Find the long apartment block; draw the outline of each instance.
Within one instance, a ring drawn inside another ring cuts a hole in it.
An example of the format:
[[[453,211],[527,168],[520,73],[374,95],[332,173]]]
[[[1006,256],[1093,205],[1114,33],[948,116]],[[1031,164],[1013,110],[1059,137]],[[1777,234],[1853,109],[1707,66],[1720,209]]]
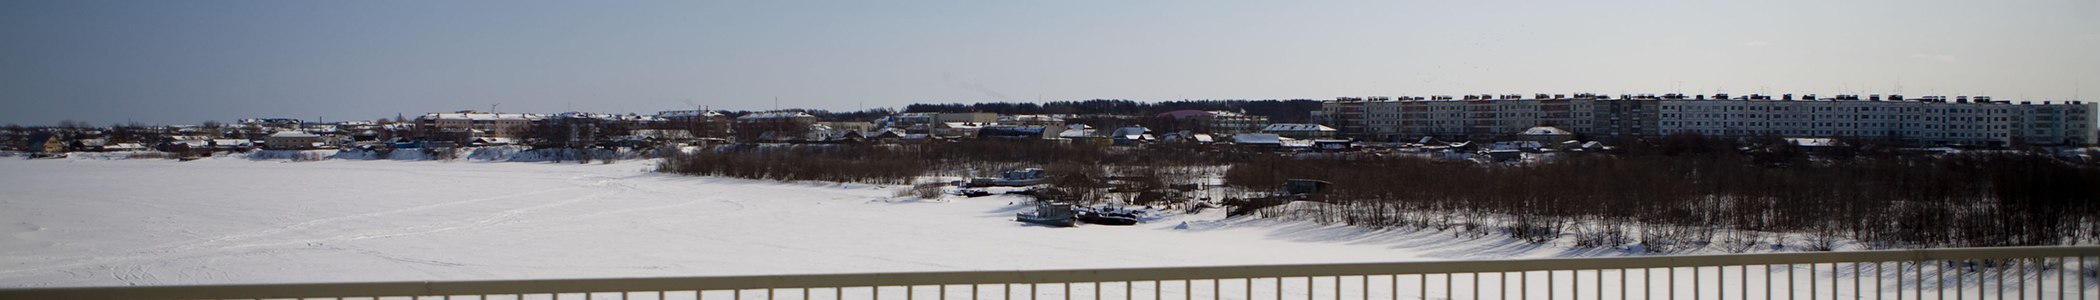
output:
[[[2002,101],[1983,96],[1905,98],[1900,95],[1838,95],[1833,97],[1745,95],[1732,97],[1726,93],[1711,95],[1621,95],[1616,97],[1594,94],[1483,95],[1412,97],[1341,97],[1325,103],[1312,117],[1318,122],[1339,129],[1346,135],[1372,141],[1402,141],[1425,137],[1462,140],[1503,140],[1532,127],[1549,126],[1571,131],[1587,140],[1659,137],[1682,133],[1724,136],[1828,137],[1901,141],[1923,146],[1967,145],[1971,146],[2044,145],[2092,145],[2096,139],[2095,103],[2076,101],[2052,102]]]

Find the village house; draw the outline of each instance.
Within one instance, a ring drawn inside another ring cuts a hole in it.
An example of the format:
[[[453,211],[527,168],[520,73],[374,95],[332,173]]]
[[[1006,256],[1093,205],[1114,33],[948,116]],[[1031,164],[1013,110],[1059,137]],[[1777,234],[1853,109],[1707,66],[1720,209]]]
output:
[[[535,121],[545,117],[540,115],[517,113],[512,114],[460,111],[449,113],[428,113],[415,120],[421,135],[425,137],[433,137],[450,135],[462,138],[486,136],[491,137],[507,137],[514,138]]]
[[[653,126],[659,129],[676,129],[685,131],[695,138],[725,138],[730,136],[731,119],[718,111],[708,110],[673,110],[659,112],[656,116],[665,121],[657,126]]]
[[[738,143],[799,141],[807,138],[806,136],[817,124],[817,117],[803,112],[787,111],[785,112],[771,112],[753,113],[736,118],[732,131]]]
[[[55,154],[67,152],[67,145],[62,136],[55,134],[49,134],[51,135],[46,135],[42,141],[38,143],[40,152],[46,154]]]
[[[266,149],[281,150],[300,150],[321,148],[323,141],[322,136],[310,133],[299,131],[281,131],[272,134],[266,138],[264,145]]]
[[[1232,134],[1260,132],[1264,127],[1269,125],[1267,117],[1250,115],[1225,111],[1208,111],[1191,109],[1172,111],[1160,114],[1156,117],[1172,120],[1182,130],[1222,134]]]
[[[1336,129],[1327,126],[1315,124],[1285,123],[1269,124],[1261,130],[1264,133],[1275,134],[1284,137],[1296,139],[1325,139],[1335,137],[1338,132]]]
[[[999,115],[992,113],[974,112],[968,113],[940,113],[935,115],[933,121],[939,123],[953,123],[957,122],[968,123],[995,123],[999,121]]]

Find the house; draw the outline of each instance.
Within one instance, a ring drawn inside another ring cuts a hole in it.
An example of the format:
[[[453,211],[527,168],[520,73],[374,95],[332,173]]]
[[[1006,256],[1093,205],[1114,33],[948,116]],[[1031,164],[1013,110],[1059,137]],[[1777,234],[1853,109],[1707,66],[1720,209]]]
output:
[[[819,122],[818,124],[828,127],[834,130],[863,132],[867,131],[871,131],[882,127],[877,127],[876,123],[870,122],[846,121],[837,121],[835,122]]]
[[[1544,144],[1555,144],[1569,141],[1574,139],[1574,133],[1560,128],[1549,126],[1537,126],[1525,130],[1517,134],[1518,138],[1523,140],[1532,141]]]
[[[716,138],[729,137],[733,121],[725,115],[713,110],[674,110],[672,111],[662,111],[657,114],[658,118],[663,119],[666,128],[677,128],[685,130],[697,138]]]
[[[1186,130],[1226,134],[1248,133],[1257,132],[1269,124],[1267,117],[1250,115],[1225,111],[1210,111],[1189,109],[1166,112],[1159,114],[1159,118],[1170,119]]]
[[[39,143],[40,147],[38,149],[40,153],[49,154],[57,154],[66,152],[68,144],[64,141],[62,137],[55,134],[45,136],[43,141]]]
[[[1354,148],[1357,146],[1354,141],[1345,139],[1317,139],[1312,141],[1311,139],[1312,147],[1318,150],[1329,151],[1336,151],[1349,150]]]
[[[1262,133],[1275,134],[1284,137],[1299,139],[1326,139],[1335,137],[1339,130],[1327,126],[1316,124],[1290,123],[1278,123],[1268,125],[1261,130]]]
[[[149,149],[142,144],[138,143],[119,143],[107,146],[102,149],[104,151],[143,151]]]
[[[107,139],[98,139],[79,139],[71,142],[68,148],[74,151],[92,151],[96,152],[105,151],[107,143]]]
[[[1094,135],[1095,131],[1093,127],[1083,124],[1069,124],[1071,125],[1066,125],[1064,130],[1055,135],[1059,138],[1066,139],[1082,139]]]
[[[976,136],[982,139],[1013,140],[1018,141],[1045,139],[1046,128],[1039,126],[994,125],[983,127]]]
[[[1175,143],[1185,143],[1208,144],[1216,141],[1210,134],[1196,133],[1192,133],[1188,131],[1184,131],[1160,135],[1159,138],[1162,142]]]
[[[920,113],[902,113],[881,118],[874,122],[877,126],[887,128],[899,128],[907,130],[907,133],[926,133],[933,127],[928,124],[936,123],[934,121],[936,113],[918,112]],[[913,131],[915,126],[917,131]]]
[[[1132,145],[1149,142],[1155,140],[1154,136],[1150,134],[1151,130],[1147,128],[1139,126],[1127,127],[1119,128],[1111,132],[1109,136],[1112,140],[1112,144],[1117,145]]]
[[[935,124],[939,125],[932,130],[932,134],[937,137],[956,138],[974,138],[986,127],[1000,125],[995,123],[961,122],[944,122]]]
[[[993,113],[974,112],[968,113],[940,113],[933,116],[933,122],[938,123],[960,122],[965,123],[995,123],[999,121],[998,115]]]
[[[804,138],[817,123],[817,118],[813,115],[797,111],[772,112],[753,113],[736,118],[732,128],[733,135],[739,143],[796,141]]]
[[[516,140],[511,138],[489,137],[478,137],[469,141],[469,146],[499,146],[516,144]]]
[[[193,150],[228,151],[241,151],[254,147],[254,141],[239,139],[222,139],[202,138],[200,139],[192,139],[176,140],[168,142],[164,150],[187,149]]]
[[[1282,147],[1284,138],[1275,134],[1249,133],[1233,135],[1233,140],[1234,144],[1251,147],[1260,148],[1268,147],[1273,148],[1278,148]]]
[[[881,129],[860,133],[864,140],[894,140],[901,139],[908,134],[902,130],[894,128],[883,128]]]
[[[313,149],[320,148],[323,143],[322,137],[318,135],[300,131],[282,131],[272,134],[267,137],[264,144],[266,148],[278,150],[294,150]]]
[[[1055,116],[1047,115],[1012,115],[1008,116],[998,116],[996,123],[1029,126],[1039,126],[1047,128],[1063,128],[1066,124],[1064,119]]]
[[[683,129],[636,129],[631,131],[633,137],[656,142],[675,143],[684,143],[691,142],[697,139],[689,130]]]

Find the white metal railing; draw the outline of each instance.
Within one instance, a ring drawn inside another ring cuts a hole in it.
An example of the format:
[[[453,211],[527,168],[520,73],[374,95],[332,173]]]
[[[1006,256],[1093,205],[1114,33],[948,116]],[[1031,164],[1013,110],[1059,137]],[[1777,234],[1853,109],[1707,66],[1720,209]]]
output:
[[[1259,299],[1565,299],[1826,299],[1851,298],[1946,299],[2095,299],[2100,281],[2088,261],[2100,256],[2100,246],[2060,246],[1758,254],[1551,259],[1109,269],[739,276],[699,277],[347,283],[0,289],[0,299],[250,299],[289,298],[366,299],[646,299],[825,300],[1078,299],[1082,300]]]

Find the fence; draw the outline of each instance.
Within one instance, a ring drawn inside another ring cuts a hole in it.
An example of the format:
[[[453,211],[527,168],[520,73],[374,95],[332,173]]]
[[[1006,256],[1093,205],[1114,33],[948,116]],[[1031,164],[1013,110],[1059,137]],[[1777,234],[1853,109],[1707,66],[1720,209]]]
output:
[[[1245,300],[1348,299],[1780,299],[1894,298],[1903,299],[2094,299],[2100,283],[2087,261],[2100,256],[2100,246],[2063,246],[1682,256],[1195,267],[1071,270],[997,271],[646,278],[294,284],[22,289],[0,290],[0,299],[222,299],[304,298],[349,299],[629,299],[842,300],[1061,299],[1102,300],[1241,299]]]

